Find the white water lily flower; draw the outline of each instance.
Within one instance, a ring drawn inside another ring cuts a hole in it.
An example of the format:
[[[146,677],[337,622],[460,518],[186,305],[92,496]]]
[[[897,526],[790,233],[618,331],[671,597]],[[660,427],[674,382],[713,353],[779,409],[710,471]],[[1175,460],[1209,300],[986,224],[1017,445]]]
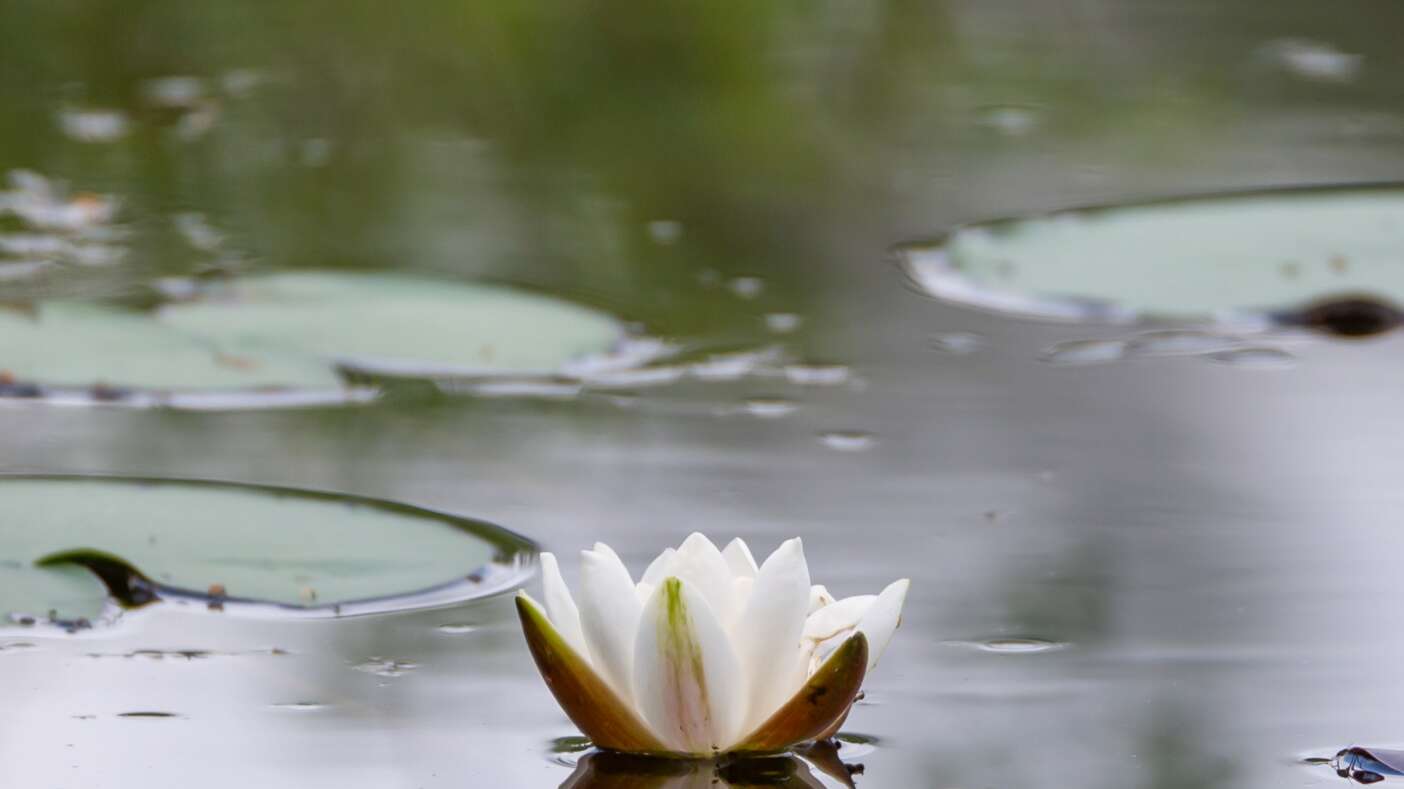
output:
[[[787,540],[759,568],[743,540],[733,540],[724,551],[696,532],[675,549],[666,549],[635,582],[615,552],[601,542],[582,553],[580,597],[571,596],[552,553],[541,554],[545,607],[521,591],[516,603],[530,649],[549,688],[572,721],[600,748],[626,752],[707,758],[724,752],[773,752],[833,735],[845,719],[867,672],[875,665],[897,627],[909,581],[895,581],[879,594],[835,600],[823,586],[812,586],[800,539]]]

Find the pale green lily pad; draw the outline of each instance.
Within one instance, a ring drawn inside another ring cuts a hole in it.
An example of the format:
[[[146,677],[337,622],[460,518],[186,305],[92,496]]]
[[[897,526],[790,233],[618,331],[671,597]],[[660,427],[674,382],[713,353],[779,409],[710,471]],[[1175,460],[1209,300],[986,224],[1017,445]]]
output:
[[[95,477],[23,477],[0,477],[0,548],[7,560],[0,562],[0,621],[23,618],[70,620],[96,617],[110,601],[102,583],[84,569],[71,566],[35,567],[35,561],[58,552],[85,548],[118,557],[155,586],[156,597],[187,598],[209,595],[227,600],[227,609],[246,603],[297,613],[334,615],[437,605],[501,591],[525,579],[530,571],[533,546],[526,540],[489,524],[376,500],[234,484]]]
[[[159,312],[162,323],[202,339],[232,355],[260,357],[266,353],[294,353],[363,372],[416,377],[551,375],[588,356],[609,354],[624,338],[623,326],[612,317],[591,308],[504,287],[439,281],[401,275],[304,272],[275,274],[238,280],[205,299],[168,305]]]
[[[71,302],[43,302],[30,311],[0,310],[0,367],[17,380],[61,387],[105,386],[187,390],[260,388],[274,386],[323,389],[341,388],[341,381],[330,367],[274,349],[253,358],[240,358],[221,353],[210,343],[165,327],[146,314],[109,306]]]
[[[502,286],[451,282],[386,274],[285,273],[241,279],[197,289],[198,297],[169,304],[152,313],[77,302],[41,302],[28,309],[0,309],[0,396],[202,409],[310,405],[366,400],[376,394],[364,379],[535,379],[635,366],[648,361],[628,339],[620,321],[587,307]]]
[[[1348,298],[1361,311],[1371,304],[1404,305],[1404,186],[1376,186],[1355,188],[1304,188],[1224,195],[1078,210],[964,226],[935,241],[908,245],[899,250],[908,274],[923,290],[944,300],[1017,316],[1062,320],[1128,322],[1145,317],[1236,322],[1289,323],[1309,305]]]

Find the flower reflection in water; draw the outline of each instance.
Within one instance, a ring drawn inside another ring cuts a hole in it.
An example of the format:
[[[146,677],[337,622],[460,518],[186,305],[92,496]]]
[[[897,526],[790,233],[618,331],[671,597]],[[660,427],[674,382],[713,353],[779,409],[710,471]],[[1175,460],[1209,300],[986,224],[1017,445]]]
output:
[[[863,772],[862,764],[847,764],[840,759],[836,745],[830,741],[815,744],[791,754],[749,758],[692,761],[644,757],[608,751],[592,750],[580,758],[571,776],[560,785],[560,789],[744,789],[764,787],[822,789],[833,786],[854,787],[853,776]]]

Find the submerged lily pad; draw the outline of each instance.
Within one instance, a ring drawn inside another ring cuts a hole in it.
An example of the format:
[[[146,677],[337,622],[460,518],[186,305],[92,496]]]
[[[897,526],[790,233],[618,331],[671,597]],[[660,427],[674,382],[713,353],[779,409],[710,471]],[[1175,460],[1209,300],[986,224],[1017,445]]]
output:
[[[247,602],[292,612],[332,615],[412,608],[446,603],[500,591],[525,579],[530,570],[532,547],[527,540],[489,524],[377,500],[236,484],[97,477],[0,477],[0,573],[0,618],[72,621],[96,618],[113,599],[107,589],[127,604],[144,602],[150,597],[124,595],[111,575],[130,573],[150,586],[156,598],[197,599],[236,608]]]
[[[1404,186],[1287,189],[1076,210],[961,227],[934,241],[907,245],[898,250],[906,271],[923,290],[944,300],[1022,317],[1079,321],[1128,322],[1147,317],[1176,320],[1315,325],[1345,334],[1366,334],[1398,324],[1396,305],[1404,304]],[[1348,305],[1351,309],[1323,310],[1322,305]]]
[[[226,291],[209,298],[169,305],[161,310],[160,321],[236,356],[260,357],[266,353],[293,353],[352,369],[376,374],[421,377],[500,375],[552,375],[585,356],[610,353],[625,336],[621,324],[608,315],[586,307],[503,287],[446,282],[387,274],[344,274],[310,272],[276,274],[235,281]]]
[[[569,372],[572,366],[631,366],[641,362],[617,319],[590,308],[501,286],[449,282],[385,274],[284,273],[238,280],[198,290],[198,298],[169,304],[152,313],[95,304],[47,301],[22,310],[0,310],[0,396],[201,408],[303,405],[365,399],[374,390],[350,386],[345,375],[417,379],[543,377]]]

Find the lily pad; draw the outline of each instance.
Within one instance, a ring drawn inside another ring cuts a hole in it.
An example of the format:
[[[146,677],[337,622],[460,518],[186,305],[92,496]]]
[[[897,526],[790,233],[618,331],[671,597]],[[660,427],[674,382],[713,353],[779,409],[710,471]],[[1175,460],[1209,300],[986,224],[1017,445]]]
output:
[[[372,499],[239,484],[104,477],[0,476],[0,571],[0,620],[93,620],[117,601],[134,603],[110,575],[127,573],[149,585],[156,598],[209,602],[233,611],[243,607],[309,615],[342,615],[444,604],[504,590],[529,576],[533,546],[525,539],[490,524]]]
[[[210,343],[171,329],[143,313],[108,306],[71,302],[45,302],[28,311],[0,310],[0,367],[16,380],[60,387],[107,387],[186,390],[259,388],[272,386],[323,389],[341,389],[342,382],[330,367],[275,349],[251,359],[222,354]]]
[[[196,297],[147,312],[77,302],[43,302],[26,309],[0,309],[0,395],[82,403],[107,402],[139,406],[156,405],[195,409],[309,405],[366,400],[376,394],[364,379],[406,378],[425,379],[540,378],[599,369],[630,368],[649,360],[637,350],[654,346],[628,341],[622,323],[598,310],[501,286],[450,282],[385,274],[286,273],[241,279],[198,289]]]
[[[588,356],[609,354],[625,337],[620,322],[596,310],[547,297],[498,286],[445,282],[399,275],[305,272],[276,274],[238,280],[212,297],[169,305],[160,311],[160,322],[208,342],[230,355],[260,358],[267,353],[293,353],[357,371],[391,376],[444,377],[551,375]]]
[[[963,226],[933,241],[909,244],[897,250],[911,279],[926,292],[943,300],[1016,316],[1069,321],[1130,322],[1144,318],[1275,325],[1296,323],[1338,325],[1342,334],[1360,334],[1397,325],[1395,305],[1404,304],[1404,185],[1302,188],[1219,195],[1085,209]]]

